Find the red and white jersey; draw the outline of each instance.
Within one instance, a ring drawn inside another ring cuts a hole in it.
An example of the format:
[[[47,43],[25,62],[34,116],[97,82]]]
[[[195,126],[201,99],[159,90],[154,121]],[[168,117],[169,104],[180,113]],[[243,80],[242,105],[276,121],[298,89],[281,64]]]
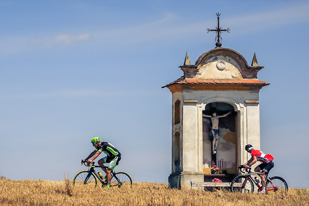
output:
[[[266,164],[272,161],[273,161],[274,157],[270,154],[266,154],[259,150],[256,150],[252,149],[251,151],[252,157],[256,156],[258,161],[260,161]]]

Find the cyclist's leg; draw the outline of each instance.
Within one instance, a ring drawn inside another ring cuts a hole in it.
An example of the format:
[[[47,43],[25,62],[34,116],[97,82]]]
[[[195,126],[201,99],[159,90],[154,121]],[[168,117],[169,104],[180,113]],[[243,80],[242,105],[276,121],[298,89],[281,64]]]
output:
[[[268,176],[269,171],[274,167],[274,163],[273,162],[269,162],[269,163],[261,165],[260,164],[260,168],[261,168],[263,173],[259,176],[261,176],[263,189],[264,190],[266,186],[266,180],[265,178],[267,174]]]
[[[256,172],[260,172],[263,167],[264,164],[263,163],[259,165],[253,170]],[[262,179],[261,177],[261,181],[262,183]],[[260,177],[262,176],[260,175],[259,175]]]
[[[263,163],[259,165],[254,169],[255,172],[259,172],[261,169],[261,165],[263,165]]]
[[[263,189],[262,189],[261,193],[265,193],[266,182],[265,175],[265,174],[257,174],[259,175],[261,180],[262,186]],[[267,164],[262,163],[256,167],[254,171],[257,172],[259,172],[264,169],[264,168]]]
[[[111,177],[111,171],[117,166],[118,158],[119,157],[116,157],[110,161],[108,165],[107,172],[107,177],[108,185],[110,185]]]
[[[263,187],[263,191],[265,189],[266,185],[266,181],[265,177],[266,175],[264,171],[264,168],[268,165],[263,163],[260,165],[259,164],[260,170],[260,171],[257,171],[259,172],[262,171],[260,172],[264,172],[258,175],[261,177],[261,182]]]
[[[106,157],[104,157],[98,161],[98,163],[101,167],[104,172],[107,173],[105,166],[104,168],[104,163],[107,163],[108,159],[107,155]]]
[[[111,159],[107,157],[107,158],[104,159],[103,157],[103,161],[105,161],[101,164],[106,163],[108,163],[107,166],[106,170],[105,167],[104,169],[107,175],[107,184],[110,185],[111,177],[111,173],[112,171],[116,166],[118,162],[118,159],[120,158],[116,157],[115,158],[111,160]],[[102,169],[103,169],[103,168],[101,165]]]
[[[267,175],[274,166],[274,163],[273,162],[269,162],[262,171],[266,173]]]

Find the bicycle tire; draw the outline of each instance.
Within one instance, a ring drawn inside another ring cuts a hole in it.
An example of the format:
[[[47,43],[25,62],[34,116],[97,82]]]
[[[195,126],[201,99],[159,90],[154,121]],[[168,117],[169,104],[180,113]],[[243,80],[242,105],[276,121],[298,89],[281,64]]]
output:
[[[254,192],[254,186],[252,180],[247,178],[247,176],[241,175],[239,175],[234,178],[231,183],[231,192],[237,192],[246,193],[250,193]],[[244,186],[244,184],[239,185],[239,183],[245,183],[243,182],[247,179],[247,180]]]
[[[273,192],[277,193],[286,194],[288,191],[288,185],[286,181],[281,177],[277,176],[276,176],[269,178],[278,189],[277,190],[273,190],[267,191],[267,193],[271,193]],[[272,184],[271,184],[268,179],[266,185],[266,190],[274,188]]]
[[[81,171],[78,173],[76,175],[73,180],[73,185],[77,187],[85,186],[96,187],[97,185],[97,180],[93,173],[89,174],[89,171],[84,170],[86,171]]]
[[[109,185],[113,186],[122,187],[127,187],[132,188],[133,181],[132,180],[132,179],[129,174],[128,174],[124,172],[118,172],[113,176],[111,178],[111,184]],[[116,178],[117,176],[118,180]],[[117,181],[119,180],[120,182]]]

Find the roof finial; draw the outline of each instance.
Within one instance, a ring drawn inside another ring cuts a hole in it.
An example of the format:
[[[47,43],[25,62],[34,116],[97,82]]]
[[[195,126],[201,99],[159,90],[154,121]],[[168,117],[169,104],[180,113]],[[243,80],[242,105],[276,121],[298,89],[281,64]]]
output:
[[[186,54],[184,62],[184,66],[187,65],[191,65],[188,53],[187,51]]]
[[[256,53],[255,52],[252,60],[251,66],[258,66],[258,62],[256,57]]]
[[[225,29],[221,29],[219,21],[219,18],[221,14],[218,12],[217,14],[216,12],[217,18],[217,25],[216,29],[211,29],[207,28],[207,33],[211,31],[213,31],[217,32],[217,37],[215,38],[217,42],[216,43],[216,47],[221,47],[222,45],[223,44],[219,41],[222,40],[222,36],[221,38],[220,33],[223,31],[227,31],[229,34],[230,29],[229,28]]]

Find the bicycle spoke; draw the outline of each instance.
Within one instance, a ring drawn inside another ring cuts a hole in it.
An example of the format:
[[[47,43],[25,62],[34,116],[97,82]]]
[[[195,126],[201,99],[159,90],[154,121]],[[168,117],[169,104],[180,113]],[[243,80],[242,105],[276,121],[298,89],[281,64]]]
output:
[[[252,181],[245,176],[239,176],[235,178],[234,179],[231,183],[231,191],[233,192],[237,192],[246,193],[253,192],[254,188]]]
[[[274,192],[282,194],[286,194],[288,190],[288,188],[287,184],[283,178],[279,177],[274,177],[270,178],[270,181],[267,181],[266,190],[269,193]]]
[[[126,187],[132,187],[132,180],[131,178],[127,173],[123,172],[119,172],[115,174],[116,175],[112,177],[111,182],[111,186]]]
[[[96,187],[97,183],[97,181],[93,174],[88,172],[89,171],[83,171],[79,173],[75,176],[75,177],[73,181],[73,185],[77,187],[85,186]]]

